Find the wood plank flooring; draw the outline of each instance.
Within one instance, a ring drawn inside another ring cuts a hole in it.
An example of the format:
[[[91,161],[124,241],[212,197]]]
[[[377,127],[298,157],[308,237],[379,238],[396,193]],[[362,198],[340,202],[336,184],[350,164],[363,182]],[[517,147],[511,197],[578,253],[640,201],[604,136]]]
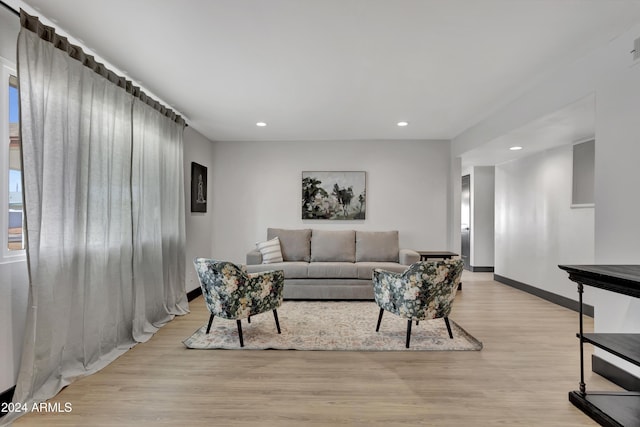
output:
[[[480,352],[342,352],[187,350],[181,341],[206,322],[209,317],[201,297],[191,302],[191,313],[176,319],[164,327],[148,342],[137,346],[100,372],[77,381],[60,392],[51,402],[72,403],[71,413],[31,413],[17,420],[14,426],[184,426],[332,426],[336,425],[363,426],[587,426],[596,424],[568,401],[567,393],[578,388],[579,370],[578,314],[571,311],[491,280],[491,273],[471,273],[464,271],[464,286],[456,297],[451,318],[485,344]],[[586,375],[587,388],[591,390],[620,390],[617,386],[590,372],[590,363]],[[592,319],[585,318],[585,330],[592,331]],[[592,347],[586,345],[589,361]]]

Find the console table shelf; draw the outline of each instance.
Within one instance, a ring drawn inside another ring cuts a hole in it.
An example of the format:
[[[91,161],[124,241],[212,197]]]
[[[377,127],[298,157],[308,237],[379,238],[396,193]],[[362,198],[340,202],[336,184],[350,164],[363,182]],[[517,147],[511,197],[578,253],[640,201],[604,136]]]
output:
[[[585,333],[583,336],[583,340],[640,367],[640,334],[622,334],[600,333]]]
[[[582,296],[584,286],[590,286],[634,297],[640,298],[640,265],[560,265],[559,267],[569,273],[569,278],[578,284],[580,320],[580,330],[577,335],[580,340],[580,376],[579,391],[569,391],[569,401],[603,426],[613,426],[640,427],[640,392],[636,391],[620,392],[599,392],[587,391],[584,381],[584,343],[589,343],[640,367],[640,333],[584,333],[583,326]]]
[[[569,393],[569,399],[572,404],[587,414],[596,421],[602,425],[606,426],[627,427],[637,427],[640,423],[640,393],[634,392],[589,392],[584,395],[577,391],[573,391]]]

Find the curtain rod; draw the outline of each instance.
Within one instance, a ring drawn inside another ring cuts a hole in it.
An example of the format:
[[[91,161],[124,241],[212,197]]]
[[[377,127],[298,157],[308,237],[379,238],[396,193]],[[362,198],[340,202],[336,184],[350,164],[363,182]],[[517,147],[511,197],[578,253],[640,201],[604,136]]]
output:
[[[184,118],[171,109],[166,107],[158,101],[150,97],[132,82],[108,69],[102,64],[95,61],[94,57],[85,53],[81,47],[71,44],[67,38],[56,33],[55,28],[46,25],[41,22],[38,17],[30,15],[21,9],[19,15],[22,28],[34,33],[43,40],[50,43],[56,48],[66,53],[72,58],[79,61],[86,67],[90,69],[99,75],[120,87],[166,117],[182,125],[187,126]]]
[[[20,15],[19,11],[15,9],[11,6],[4,2],[5,1],[0,0],[0,4],[6,8],[8,10],[14,14],[19,17]]]

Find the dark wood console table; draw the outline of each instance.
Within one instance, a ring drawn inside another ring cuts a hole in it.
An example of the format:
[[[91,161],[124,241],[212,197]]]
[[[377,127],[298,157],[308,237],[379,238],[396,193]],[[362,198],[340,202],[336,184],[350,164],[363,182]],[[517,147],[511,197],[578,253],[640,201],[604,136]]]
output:
[[[430,259],[450,259],[453,257],[458,256],[458,254],[453,252],[447,251],[417,251],[420,256],[420,261],[427,261]],[[458,290],[462,289],[462,284],[461,281],[458,285]]]
[[[577,283],[579,296],[580,320],[579,336],[580,342],[580,377],[579,390],[569,392],[569,400],[576,406],[600,424],[606,426],[640,427],[640,391],[616,392],[587,392],[584,380],[584,343],[589,343],[640,367],[640,333],[584,333],[583,326],[582,298],[584,285],[598,288],[634,297],[640,298],[640,265],[560,265],[559,267],[569,273],[569,279]]]
[[[458,256],[458,254],[453,252],[447,251],[417,251],[420,255],[420,259],[424,261],[431,259],[450,259],[455,256]]]

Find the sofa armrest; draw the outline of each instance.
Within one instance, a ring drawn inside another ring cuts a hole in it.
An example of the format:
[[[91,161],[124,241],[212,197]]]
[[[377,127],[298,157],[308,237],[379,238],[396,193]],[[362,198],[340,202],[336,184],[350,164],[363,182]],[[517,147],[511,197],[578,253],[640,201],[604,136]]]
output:
[[[246,264],[249,265],[253,265],[262,264],[262,255],[260,251],[256,250],[252,250],[246,254]]]
[[[411,265],[419,261],[420,261],[420,254],[417,252],[413,250],[409,249],[400,249],[399,254],[399,263],[403,265]]]

